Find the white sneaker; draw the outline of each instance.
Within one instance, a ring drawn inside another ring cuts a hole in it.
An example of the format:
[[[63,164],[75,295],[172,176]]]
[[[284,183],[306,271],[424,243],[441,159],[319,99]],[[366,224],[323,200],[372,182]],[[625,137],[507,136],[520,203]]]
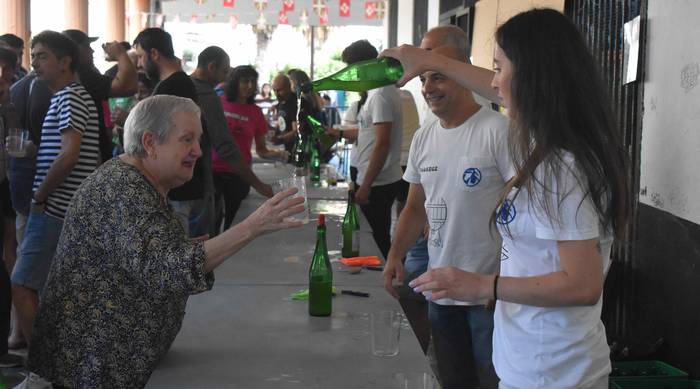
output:
[[[26,378],[18,385],[12,389],[52,389],[52,384],[38,375],[30,372]]]

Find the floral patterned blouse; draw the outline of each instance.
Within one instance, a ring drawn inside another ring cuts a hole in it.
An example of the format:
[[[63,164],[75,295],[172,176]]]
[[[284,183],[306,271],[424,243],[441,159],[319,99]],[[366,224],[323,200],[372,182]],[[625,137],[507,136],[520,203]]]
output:
[[[41,300],[29,353],[28,367],[31,371],[56,384],[73,388],[143,388],[160,359],[165,355],[180,329],[188,296],[211,289],[214,279],[212,273],[204,273],[205,252],[202,242],[189,240],[165,200],[136,168],[115,158],[103,165],[85,181],[75,194],[66,216],[62,233]]]

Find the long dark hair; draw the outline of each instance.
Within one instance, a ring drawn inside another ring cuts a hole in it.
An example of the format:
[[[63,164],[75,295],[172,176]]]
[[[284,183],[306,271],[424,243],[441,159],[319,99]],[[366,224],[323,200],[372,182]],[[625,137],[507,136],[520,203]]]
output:
[[[626,153],[620,141],[609,97],[594,58],[589,51],[583,38],[573,23],[561,13],[550,9],[534,9],[515,16],[499,27],[496,33],[496,41],[512,64],[513,72],[511,83],[512,107],[508,107],[512,117],[509,143],[510,152],[518,173],[510,188],[526,189],[535,203],[552,220],[556,220],[554,207],[558,207],[569,193],[556,193],[557,205],[551,204],[547,199],[566,165],[562,162],[563,153],[568,152],[574,156],[576,167],[575,175],[592,201],[604,228],[613,232],[619,237],[623,237],[629,214],[629,201],[626,174]],[[535,177],[535,169],[542,165],[543,177]]]
[[[237,102],[239,91],[239,84],[241,79],[252,78],[257,90],[258,73],[251,65],[241,65],[232,69],[228,76],[225,86],[225,91],[226,99],[230,102]],[[256,89],[245,101],[250,104],[255,104],[255,96],[257,91]]]
[[[292,84],[292,89],[296,94],[296,89],[300,86],[310,81],[310,79],[306,72],[300,69],[291,69],[286,73]],[[313,91],[307,92],[302,92],[302,99],[307,100],[307,104],[309,104],[314,110],[318,111],[322,111],[323,109],[321,98],[317,92]]]
[[[341,55],[342,61],[348,65],[367,60],[376,58],[379,55],[377,50],[368,40],[365,39],[354,42],[344,49]],[[360,98],[357,109],[358,109],[358,114],[368,97],[368,92],[360,92]]]

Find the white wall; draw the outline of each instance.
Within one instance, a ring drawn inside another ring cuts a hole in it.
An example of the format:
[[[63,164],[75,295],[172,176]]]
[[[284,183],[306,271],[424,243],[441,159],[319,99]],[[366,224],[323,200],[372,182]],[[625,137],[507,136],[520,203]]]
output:
[[[700,36],[700,25],[697,20],[700,10],[700,2],[685,0],[648,0],[647,74],[644,86],[644,110],[642,130],[640,186],[640,201],[695,223],[700,223],[700,169],[700,89],[699,82],[700,47],[696,38]]]
[[[412,1],[397,1],[398,5],[397,30],[397,45],[406,44],[412,44],[413,26],[414,5]]]

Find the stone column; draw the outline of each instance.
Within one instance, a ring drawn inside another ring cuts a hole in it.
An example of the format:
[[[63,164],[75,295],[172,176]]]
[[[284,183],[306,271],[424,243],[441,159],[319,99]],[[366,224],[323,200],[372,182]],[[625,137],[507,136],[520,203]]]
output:
[[[127,0],[126,9],[126,16],[127,40],[132,44],[134,39],[138,34],[139,32],[148,27],[148,14],[150,11],[150,0]]]
[[[125,0],[106,0],[106,4],[105,9],[106,9],[105,16],[106,34],[104,38],[107,41],[122,41],[126,40],[125,27],[126,24],[125,19]]]
[[[30,0],[0,0],[0,26],[0,34],[9,33],[15,34],[24,40],[24,50],[22,63],[25,68],[29,68],[30,36]]]
[[[64,0],[64,7],[65,29],[78,29],[88,34],[88,0]]]

